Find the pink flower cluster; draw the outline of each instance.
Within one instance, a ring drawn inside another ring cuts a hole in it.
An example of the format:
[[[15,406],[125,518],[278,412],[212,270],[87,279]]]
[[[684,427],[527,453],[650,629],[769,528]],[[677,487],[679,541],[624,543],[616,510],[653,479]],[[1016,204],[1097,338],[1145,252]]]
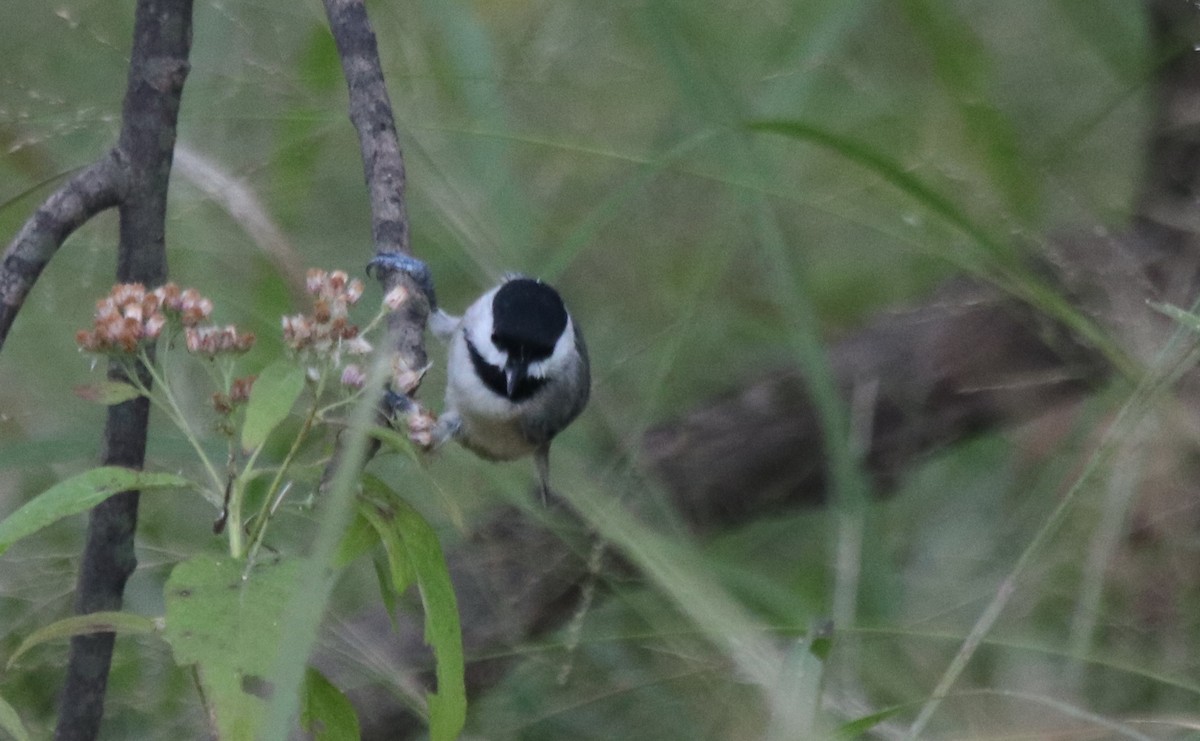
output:
[[[310,349],[323,354],[337,353],[343,341],[354,342],[347,350],[353,354],[363,354],[370,351],[370,345],[358,338],[359,328],[349,321],[349,309],[361,298],[364,288],[362,281],[355,279],[351,280],[344,271],[337,270],[330,272],[318,269],[310,269],[307,274],[306,289],[314,298],[314,308],[311,315],[298,314],[281,318],[284,339],[288,346],[296,351]]]
[[[196,327],[189,327],[185,329],[185,339],[187,350],[192,353],[212,357],[224,353],[244,353],[252,348],[256,339],[253,333],[239,333],[235,325],[230,324],[223,327],[212,326]]]
[[[76,335],[77,343],[84,351],[102,353],[134,353],[141,344],[155,341],[170,319],[176,319],[185,327],[194,327],[207,319],[213,310],[212,302],[191,288],[182,290],[173,282],[148,292],[141,283],[115,284],[109,295],[97,302],[92,330],[80,330]]]

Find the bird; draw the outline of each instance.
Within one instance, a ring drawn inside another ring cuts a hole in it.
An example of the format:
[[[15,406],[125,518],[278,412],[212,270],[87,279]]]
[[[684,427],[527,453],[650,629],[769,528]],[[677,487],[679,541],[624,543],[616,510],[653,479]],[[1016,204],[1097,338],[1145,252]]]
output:
[[[449,344],[444,408],[433,430],[434,447],[452,438],[479,457],[494,461],[509,461],[532,455],[536,466],[543,503],[549,501],[549,453],[552,440],[581,414],[590,396],[590,369],[588,353],[581,330],[568,311],[560,294],[544,281],[510,273],[471,304],[460,318],[438,309],[431,313],[429,326],[433,334]]]

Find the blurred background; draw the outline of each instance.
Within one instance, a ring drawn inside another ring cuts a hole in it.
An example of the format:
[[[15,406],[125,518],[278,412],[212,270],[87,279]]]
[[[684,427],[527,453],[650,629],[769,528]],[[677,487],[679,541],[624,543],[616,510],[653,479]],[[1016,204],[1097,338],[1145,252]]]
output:
[[[407,165],[413,250],[431,265],[443,306],[458,312],[505,271],[517,270],[555,283],[588,336],[595,382],[590,409],[555,445],[555,484],[620,511],[661,512],[664,495],[637,455],[646,430],[774,370],[799,365],[879,312],[918,302],[951,275],[990,277],[996,249],[1033,250],[1054,230],[1117,230],[1127,224],[1143,161],[1153,70],[1143,6],[1124,0],[985,2],[978,0],[766,0],[755,2],[418,1],[369,3]],[[866,502],[854,527],[824,508],[797,509],[698,538],[668,516],[649,517],[655,537],[615,546],[637,566],[680,563],[680,573],[612,581],[569,625],[516,649],[517,667],[472,707],[468,730],[486,738],[674,739],[792,737],[772,702],[823,696],[816,729],[893,709],[873,732],[894,736],[930,697],[961,643],[1092,453],[1086,430],[1128,398],[1119,389],[1097,400],[1081,418],[982,434],[914,464],[888,498]],[[171,278],[214,299],[217,318],[255,330],[260,343],[243,363],[252,372],[281,350],[279,315],[302,311],[292,280],[310,266],[360,273],[371,252],[369,209],[340,67],[320,4],[199,2],[171,193],[168,241]],[[1140,463],[1118,457],[1099,464],[1063,527],[1033,555],[1013,598],[928,726],[927,738],[1180,737],[1197,699],[1194,594],[1165,593],[1156,605],[1113,573],[1122,567],[1096,533],[1120,530]],[[117,137],[134,3],[7,0],[0,32],[0,233],[5,243],[62,179],[106,151]],[[100,376],[72,340],[113,280],[117,217],[105,213],[69,239],[35,287],[0,356],[0,515],[96,459],[104,411],[70,392]],[[372,464],[382,476],[402,477],[411,498],[453,548],[499,503],[524,502],[534,473],[530,463],[491,465],[451,448],[418,467],[392,456]],[[190,678],[157,638],[119,639],[106,721],[106,738],[195,738],[204,721]],[[60,523],[0,558],[0,646],[6,656],[33,629],[69,614],[84,517]],[[143,497],[136,575],[127,589],[127,610],[159,616],[169,567],[191,554],[223,548],[208,526],[215,513],[197,496],[181,493]],[[36,731],[51,728],[66,643],[42,646],[0,674],[0,692]],[[349,641],[352,618],[380,602],[367,559],[339,584],[328,633]],[[729,633],[749,626],[754,640],[804,665],[765,690]],[[187,442],[157,418],[148,457],[159,470],[188,470]],[[857,148],[752,131],[750,121],[800,120]],[[800,635],[832,614],[841,615],[830,656],[810,667]],[[854,154],[868,152],[943,197],[961,220],[948,219],[939,200],[903,189]],[[1195,534],[1147,545],[1162,563],[1191,563]],[[301,542],[313,513],[295,512],[278,548]],[[443,380],[435,366],[422,394],[437,409]],[[373,312],[379,289],[370,283],[362,319]]]

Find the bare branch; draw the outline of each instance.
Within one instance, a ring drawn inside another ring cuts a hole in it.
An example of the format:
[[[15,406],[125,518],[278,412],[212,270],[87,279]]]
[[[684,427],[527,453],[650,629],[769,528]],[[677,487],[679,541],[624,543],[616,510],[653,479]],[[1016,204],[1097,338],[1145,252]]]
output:
[[[349,116],[358,133],[372,210],[372,233],[378,251],[410,254],[408,222],[404,198],[406,183],[405,169],[396,131],[393,112],[380,65],[377,42],[362,0],[325,0],[324,5],[341,61],[349,92]]]
[[[46,265],[68,237],[85,222],[102,211],[117,205],[124,196],[126,188],[126,173],[120,152],[115,149],[102,159],[78,172],[44,202],[26,222],[6,250],[0,268],[0,349],[29,292]]]
[[[404,197],[406,175],[392,110],[379,59],[377,42],[362,0],[325,0],[324,5],[348,86],[350,119],[357,130],[372,213],[372,232],[376,255],[397,254],[412,255],[409,239],[409,226]],[[389,328],[401,359],[412,369],[423,369],[427,363],[424,341],[424,330],[433,297],[410,275],[400,270],[379,270],[378,275],[385,292],[402,285],[413,298],[389,318]]]
[[[1135,212],[1142,221],[1200,234],[1200,216],[1196,215],[1195,200],[1200,189],[1200,55],[1195,53],[1196,44],[1200,42],[1200,9],[1195,4],[1170,0],[1147,0],[1146,5],[1152,39],[1159,65],[1154,99],[1156,122],[1148,138],[1144,181]]]
[[[139,491],[126,491],[110,498],[93,509],[90,515],[86,541],[77,581],[76,612],[80,614],[121,609],[125,583],[136,567],[134,547]],[[59,741],[88,741],[97,738],[103,713],[108,677],[115,637],[112,632],[77,636],[72,639],[66,680],[60,702],[55,738]],[[140,468],[144,462],[145,438],[135,436],[138,429],[145,430],[149,409],[148,399],[141,398],[111,407],[104,433],[106,444],[103,459],[105,464]],[[110,372],[109,377],[120,381],[122,374]]]
[[[119,282],[139,282],[152,287],[166,278],[165,225],[167,194],[182,89],[187,74],[191,35],[192,0],[139,0],[136,11],[133,43],[118,151],[127,168],[126,187],[120,205],[120,231],[116,277]],[[87,541],[77,583],[76,610],[80,613],[120,609],[126,581],[137,565],[133,549],[139,493],[127,490],[94,508],[89,519]],[[60,704],[55,739],[90,740],[98,736],[115,635],[110,632],[72,638],[67,678]],[[103,463],[138,468],[144,463],[149,405],[144,397],[110,407],[104,433]],[[109,377],[120,378],[122,371],[110,365]]]
[[[963,280],[945,285],[929,302],[910,311],[884,315],[830,348],[830,362],[843,398],[849,400],[859,388],[873,387],[869,443],[865,464],[879,492],[886,492],[915,458],[987,429],[1028,419],[1062,401],[1083,395],[1109,371],[1097,356],[1031,310],[989,286]],[[800,373],[784,370],[753,382],[727,398],[704,404],[680,419],[664,423],[648,433],[642,447],[650,468],[656,472],[684,517],[698,531],[722,530],[774,512],[824,503],[826,479],[824,441]]]

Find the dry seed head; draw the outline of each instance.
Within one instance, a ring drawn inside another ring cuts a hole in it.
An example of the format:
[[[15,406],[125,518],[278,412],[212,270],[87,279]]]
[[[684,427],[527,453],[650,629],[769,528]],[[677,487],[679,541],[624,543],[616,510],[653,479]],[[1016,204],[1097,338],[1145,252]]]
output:
[[[307,272],[306,277],[306,289],[308,293],[315,296],[319,294],[323,285],[327,279],[327,275],[325,271],[311,267]]]
[[[356,364],[348,364],[343,370],[341,381],[342,385],[354,389],[361,389],[365,385],[366,379],[366,373]]]
[[[97,301],[93,317],[93,329],[77,331],[76,342],[83,351],[105,353],[135,353],[142,342],[150,342],[157,338],[167,319],[158,311],[159,301],[155,299],[147,300],[148,295],[143,285],[138,283],[116,284],[106,297]]]
[[[414,393],[419,386],[425,374],[430,368],[431,364],[419,369],[413,368],[397,353],[392,359],[392,388],[398,392],[407,395]]]
[[[311,350],[315,354],[332,356],[335,362],[343,349],[353,355],[369,351],[369,345],[356,344],[347,348],[341,342],[354,340],[358,335],[359,329],[349,319],[349,307],[358,301],[365,288],[360,280],[352,279],[343,271],[337,270],[330,272],[313,268],[306,273],[306,289],[314,298],[312,315],[297,315],[282,318],[282,328],[285,341],[293,351]]]
[[[423,449],[430,449],[433,445],[433,432],[436,425],[436,417],[430,412],[423,408],[419,408],[407,415],[406,420],[409,438],[412,443]]]
[[[255,339],[254,335],[249,333],[239,333],[235,325],[230,324],[223,327],[210,326],[202,327],[188,327],[185,331],[185,340],[188,351],[197,354],[213,357],[219,354],[232,353],[243,353],[249,350],[253,346]]]
[[[388,291],[383,300],[384,305],[389,309],[393,311],[399,310],[409,299],[409,292],[404,285],[398,285]]]
[[[371,344],[363,337],[355,336],[343,342],[343,349],[348,355],[361,356],[369,354],[373,348]]]
[[[228,415],[233,411],[233,407],[230,398],[225,394],[221,392],[214,392],[211,396],[210,402],[216,412],[221,415]]]
[[[243,403],[248,401],[253,384],[256,379],[256,375],[245,376],[234,380],[231,386],[230,397],[231,402],[235,404]]]

